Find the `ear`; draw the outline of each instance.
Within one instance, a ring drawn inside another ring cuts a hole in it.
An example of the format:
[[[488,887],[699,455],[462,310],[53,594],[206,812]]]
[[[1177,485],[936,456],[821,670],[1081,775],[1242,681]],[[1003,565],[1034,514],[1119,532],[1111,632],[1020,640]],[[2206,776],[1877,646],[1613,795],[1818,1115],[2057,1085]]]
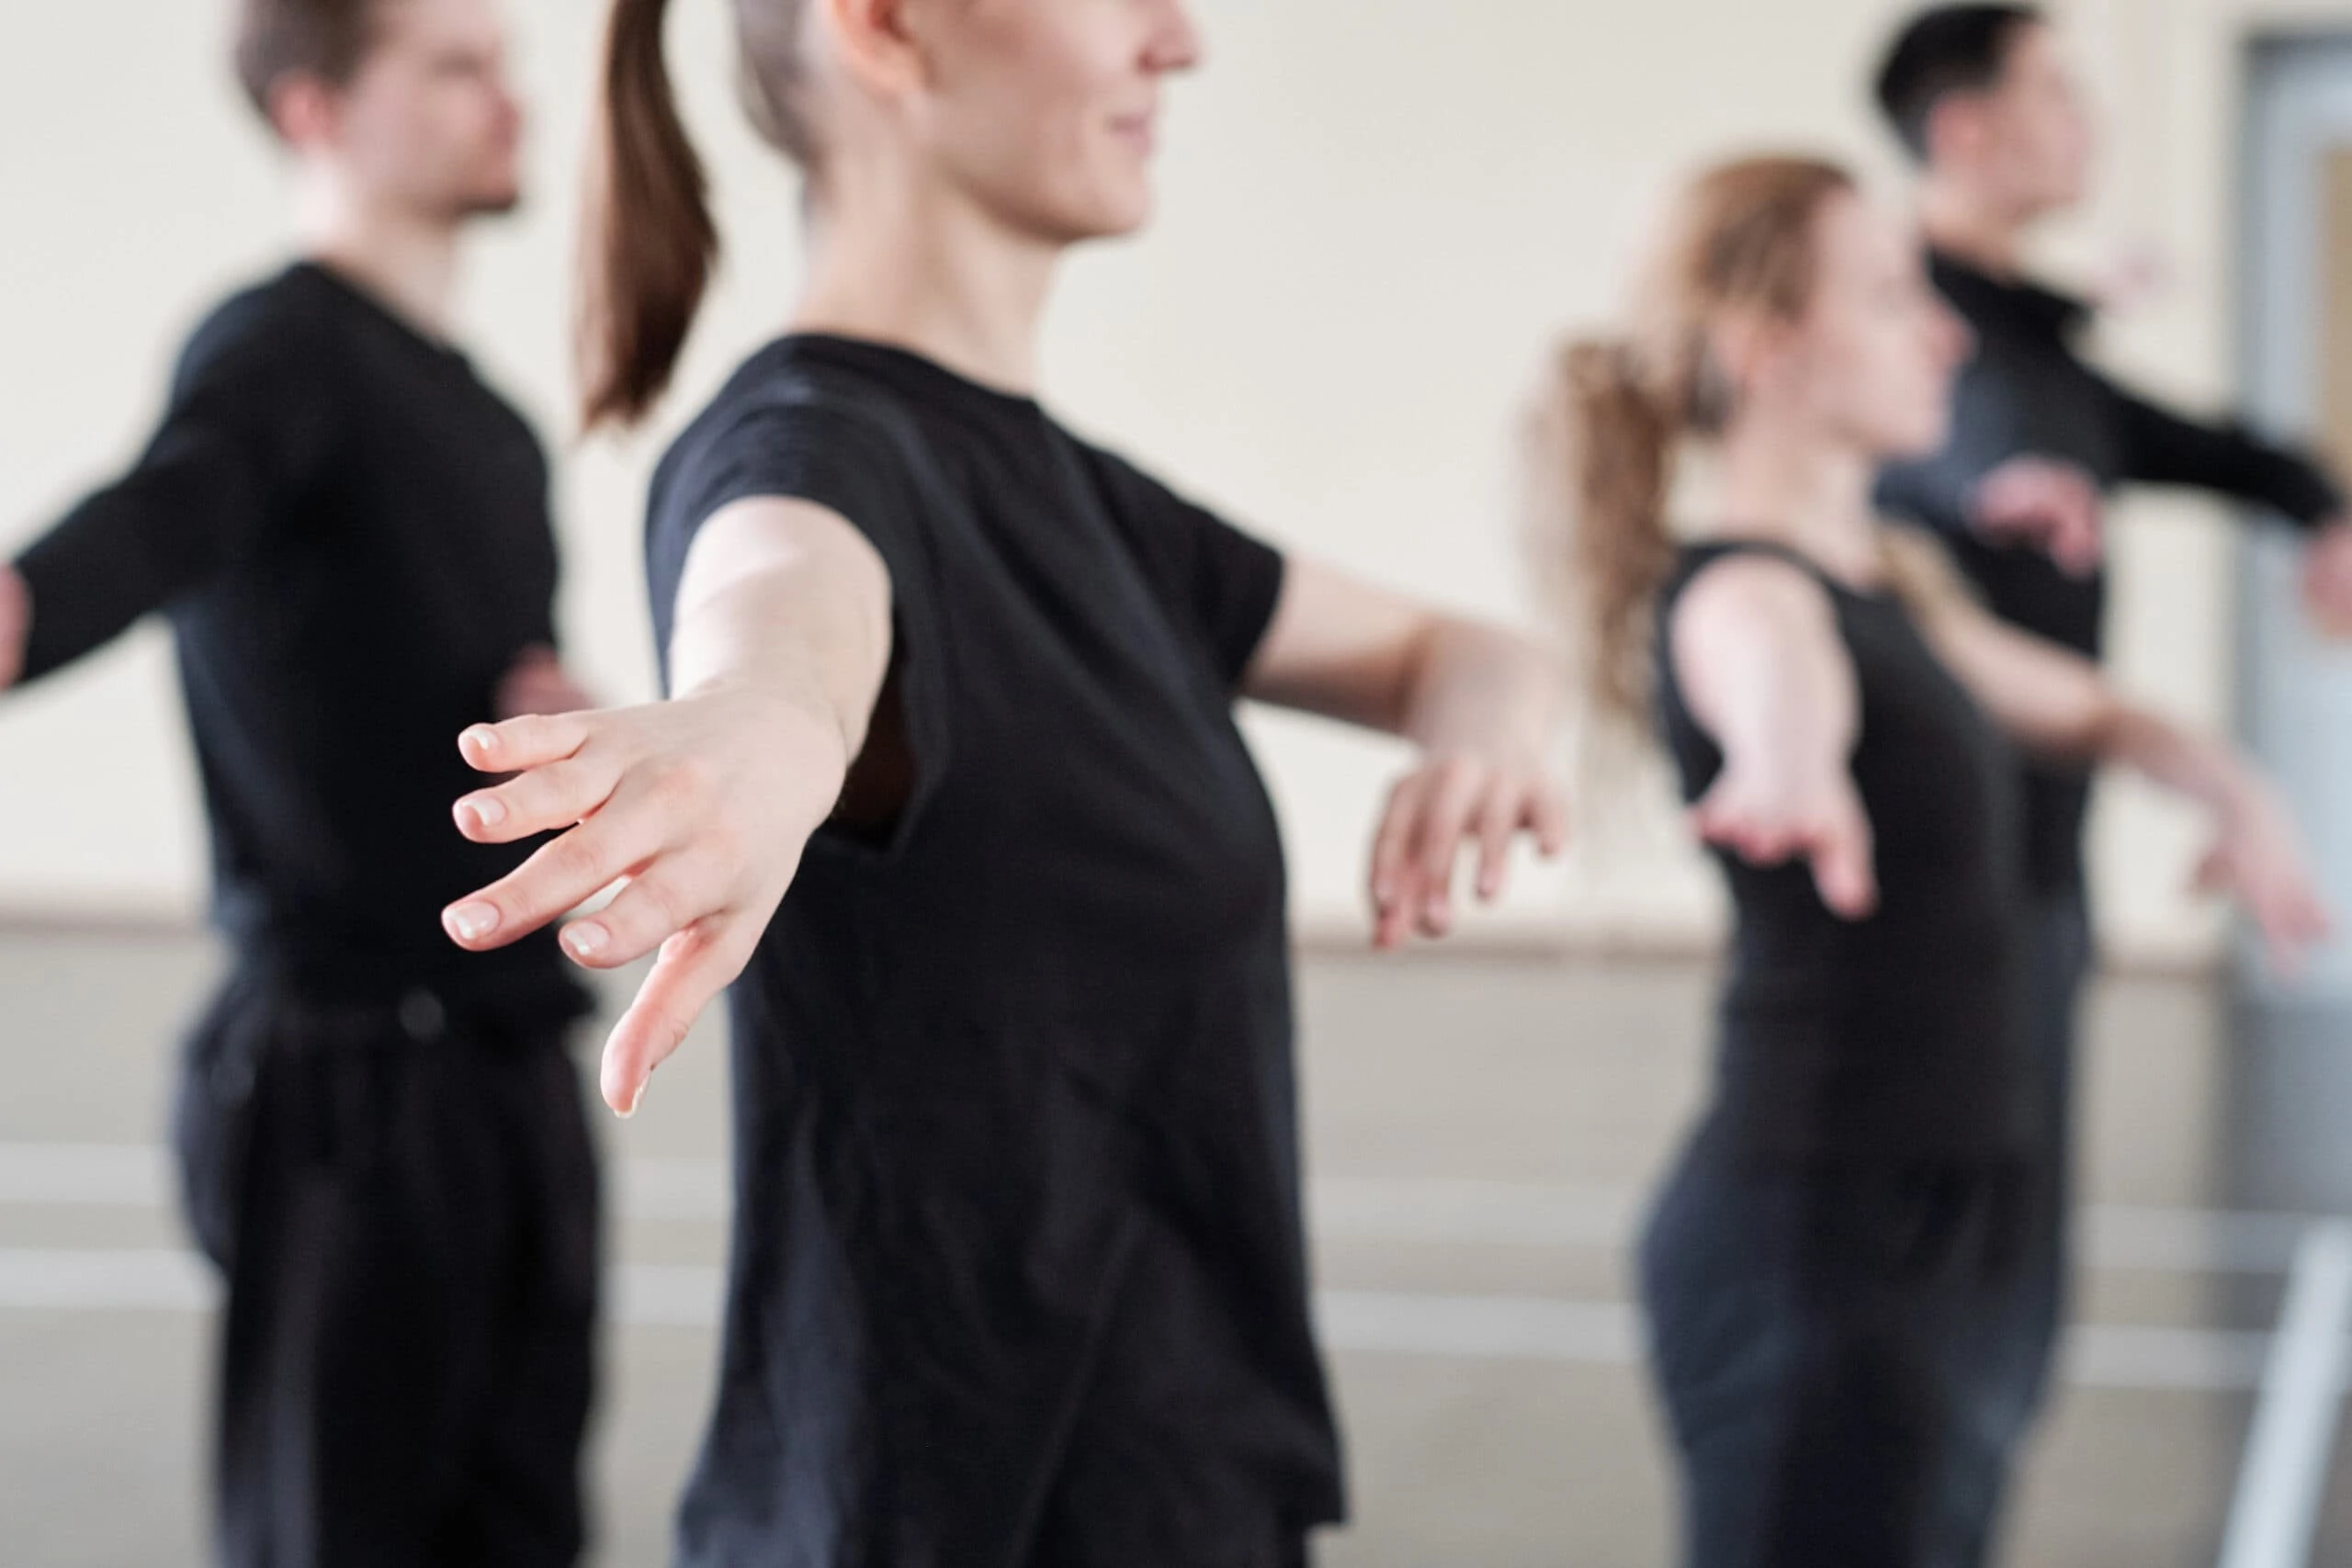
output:
[[[830,44],[851,77],[875,92],[896,95],[919,86],[924,79],[923,58],[918,33],[924,7],[915,0],[820,0],[820,12]]]
[[[340,132],[340,106],[335,90],[322,79],[307,73],[296,72],[281,76],[268,93],[268,118],[273,128],[287,146],[301,152],[315,151],[334,144]]]
[[[1975,92],[1946,93],[1930,112],[1926,128],[1926,159],[1930,167],[1946,165],[1965,166],[1977,161],[1988,134],[1987,107],[1983,95]]]
[[[1788,326],[1759,310],[1739,310],[1727,313],[1714,324],[1710,335],[1710,347],[1715,366],[1736,400],[1744,400],[1748,393],[1771,377],[1781,361],[1791,336]]]

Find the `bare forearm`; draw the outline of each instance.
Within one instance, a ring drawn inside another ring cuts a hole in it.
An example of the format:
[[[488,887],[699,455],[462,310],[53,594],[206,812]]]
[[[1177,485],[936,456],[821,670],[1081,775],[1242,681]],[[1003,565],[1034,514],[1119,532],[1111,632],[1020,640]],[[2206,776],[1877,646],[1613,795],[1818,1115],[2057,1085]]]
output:
[[[711,520],[685,565],[670,649],[671,686],[680,699],[729,694],[777,706],[820,726],[839,739],[843,770],[862,749],[892,650],[888,579],[878,558],[841,523],[811,530],[792,519],[755,515]]]
[[[1531,640],[1502,630],[1449,617],[1434,617],[1420,636],[1394,703],[1392,728],[1428,750],[1502,750],[1525,752],[1544,750],[1565,711],[1565,681],[1553,657]]]
[[[2132,769],[2164,787],[2191,798],[2224,816],[2235,813],[2264,791],[2260,779],[2228,745],[2118,700],[2111,704],[2092,732],[2092,751],[2103,761]]]
[[[1856,742],[1859,725],[1858,697],[1850,673],[1826,660],[1805,660],[1776,665],[1759,659],[1736,660],[1720,676],[1714,729],[1724,757],[1735,761],[1770,761],[1777,771],[1846,767]]]

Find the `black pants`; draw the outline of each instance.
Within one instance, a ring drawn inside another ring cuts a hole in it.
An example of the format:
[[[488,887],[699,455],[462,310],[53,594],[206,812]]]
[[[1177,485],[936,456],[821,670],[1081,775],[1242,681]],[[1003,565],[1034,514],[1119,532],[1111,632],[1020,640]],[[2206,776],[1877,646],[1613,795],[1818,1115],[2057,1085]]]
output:
[[[2022,961],[2023,1124],[2028,1152],[2023,1273],[2010,1305],[2006,1356],[1996,1374],[2007,1399],[2002,1416],[2017,1440],[2029,1432],[2046,1401],[2052,1359],[2070,1299],[2077,1031],[2081,998],[2094,953],[2086,898],[2078,889],[2041,895],[2030,905]]]
[[[590,1403],[599,1250],[596,1174],[577,1070],[562,1045],[568,1020],[507,1022],[448,1015],[428,993],[386,1008],[319,1007],[249,973],[233,979],[189,1043],[175,1126],[191,1224],[229,1284],[218,1407],[218,1551],[227,1568],[550,1568],[575,1562],[584,1543],[580,1452]]]
[[[1922,1165],[1905,1169],[1769,1168],[1733,1154],[1702,1133],[1664,1193],[1644,1240],[1641,1262],[1655,1371],[1684,1466],[1686,1556],[1690,1568],[1974,1568],[1987,1558],[2018,1431],[2010,1376],[2018,1305],[2027,1280],[2028,1180],[2018,1164]]]
[[[2083,896],[2072,891],[2040,897],[2027,910],[2019,1020],[2022,1157],[2001,1165],[1836,1173],[1771,1173],[1735,1159],[1702,1134],[1662,1196],[1643,1245],[1642,1269],[1657,1373],[1686,1467],[1687,1561],[1692,1568],[1851,1563],[1874,1568],[1974,1568],[1992,1560],[2012,1458],[2043,1408],[2069,1293],[2076,1016],[2093,951]]]

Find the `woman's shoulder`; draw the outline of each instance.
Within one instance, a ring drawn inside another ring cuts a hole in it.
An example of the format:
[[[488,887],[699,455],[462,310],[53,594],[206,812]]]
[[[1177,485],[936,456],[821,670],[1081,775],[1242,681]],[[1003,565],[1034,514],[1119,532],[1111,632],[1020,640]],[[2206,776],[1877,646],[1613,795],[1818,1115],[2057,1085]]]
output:
[[[1747,614],[1810,613],[1835,601],[1831,580],[1795,550],[1767,541],[1738,538],[1712,538],[1678,544],[1659,593],[1661,615],[1670,615],[1689,602],[1717,607],[1715,613]]]
[[[655,471],[651,497],[656,513],[672,506],[700,507],[709,491],[752,482],[773,483],[790,494],[804,481],[832,482],[850,475],[879,479],[903,466],[896,433],[908,413],[889,388],[823,355],[808,352],[804,341],[787,337],[766,345],[747,358],[673,440]]]

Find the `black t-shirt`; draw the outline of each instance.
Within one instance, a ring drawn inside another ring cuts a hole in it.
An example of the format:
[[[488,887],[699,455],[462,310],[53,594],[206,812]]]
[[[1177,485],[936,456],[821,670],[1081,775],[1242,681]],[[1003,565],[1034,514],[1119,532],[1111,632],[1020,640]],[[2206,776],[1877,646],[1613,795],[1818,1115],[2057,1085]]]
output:
[[[1717,851],[1736,913],[1732,967],[1722,1002],[1719,1077],[1711,1121],[1737,1148],[1770,1158],[1817,1163],[1996,1157],[2015,1152],[2029,1131],[2017,1057],[2014,944],[2018,869],[2015,755],[1922,638],[1903,604],[1890,594],[1856,592],[1785,549],[1740,541],[1688,547],[1660,599],[1658,661],[1663,727],[1689,802],[1702,798],[1722,772],[1724,754],[1687,707],[1670,655],[1671,615],[1683,590],[1727,554],[1758,553],[1790,562],[1825,586],[1860,683],[1862,722],[1850,769],[1873,831],[1880,908],[1861,921],[1841,919],[1821,900],[1808,863],[1763,867]]]
[[[458,998],[503,996],[569,1006],[575,990],[551,937],[478,958],[456,950],[439,926],[444,906],[514,869],[523,851],[469,844],[451,824],[451,803],[482,782],[459,759],[455,739],[467,727],[493,717],[493,690],[526,647],[551,643],[557,567],[544,456],[530,428],[455,352],[426,338],[330,270],[304,263],[223,304],[195,333],[180,357],[162,425],[130,473],[85,501],[17,561],[33,598],[26,678],[39,678],[102,646],[150,612],[170,613],[209,818],[218,919],[243,947],[313,991],[361,1001],[430,985]]]
[[[875,544],[895,592],[896,658],[886,719],[911,754],[908,796],[887,831],[822,830],[734,998],[740,1196],[725,1368],[713,1434],[685,1510],[685,1562],[771,1562],[788,1541],[888,1530],[876,1560],[982,1568],[1009,1562],[1033,1505],[1063,1469],[1073,1413],[1139,1398],[1115,1346],[1148,1304],[1124,1299],[1140,1249],[1182,1280],[1180,1329],[1143,1353],[1186,1371],[1185,1441],[1248,1474],[1276,1516],[1304,1529],[1340,1512],[1336,1446],[1309,1316],[1301,1218],[1282,848],[1267,795],[1233,717],[1237,686],[1271,619],[1283,578],[1281,557],[1065,430],[1034,401],[981,388],[911,354],[867,343],[804,335],[752,357],[670,452],[654,482],[648,544],[654,622],[666,648],[680,571],[697,527],[742,498],[801,498],[835,511]]]
[[[2189,422],[2118,385],[2082,360],[2075,344],[2091,313],[2083,302],[2026,282],[1996,279],[1948,255],[1934,254],[1929,263],[1937,288],[1974,333],[1977,349],[1957,381],[1952,429],[1943,450],[1928,458],[1890,468],[1880,479],[1880,502],[1886,511],[1939,532],[1996,615],[2093,658],[2101,650],[2107,596],[2106,576],[2071,577],[2042,550],[1987,543],[1970,524],[1973,496],[1987,475],[2015,457],[2037,456],[2077,465],[2108,491],[2131,483],[2190,486],[2259,503],[2307,527],[2340,512],[2344,501],[2335,483],[2304,456],[2256,439],[2238,425]],[[2026,784],[2028,876],[2038,890],[2064,892],[2080,884],[2082,828],[2090,787],[2083,772],[2037,767]]]

